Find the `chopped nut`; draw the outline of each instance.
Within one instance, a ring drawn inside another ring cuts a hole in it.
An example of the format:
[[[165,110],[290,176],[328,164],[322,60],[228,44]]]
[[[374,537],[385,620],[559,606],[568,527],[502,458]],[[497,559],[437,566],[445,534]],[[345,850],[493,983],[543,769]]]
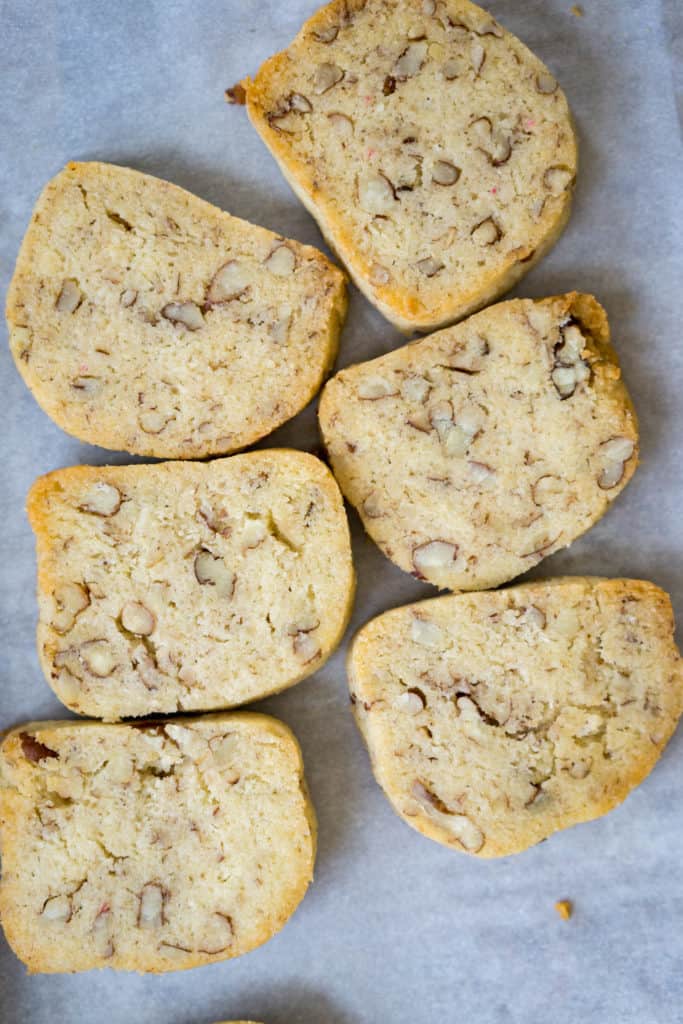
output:
[[[587,777],[590,772],[592,761],[589,759],[588,761],[584,760],[574,761],[569,768],[569,775],[576,780],[581,780]]]
[[[348,116],[338,112],[328,113],[328,119],[338,135],[343,138],[351,138],[354,129],[353,122]]]
[[[555,630],[562,635],[571,637],[576,635],[580,627],[580,622],[578,613],[576,609],[572,607],[563,607],[556,615],[553,625]]]
[[[165,414],[158,410],[151,410],[141,413],[138,417],[138,423],[142,431],[151,434],[158,434],[162,432],[173,417]]]
[[[90,598],[87,590],[83,585],[74,583],[66,583],[56,589],[53,596],[57,610],[50,623],[55,631],[63,635],[71,630],[77,617],[90,603]]]
[[[80,659],[88,671],[100,678],[105,678],[111,675],[117,666],[116,658],[108,641],[101,639],[85,642],[80,646],[79,653]]]
[[[286,306],[281,306],[278,312],[279,318],[272,323],[270,329],[271,336],[274,342],[280,345],[286,344],[289,338],[292,316],[291,309]]]
[[[482,245],[491,245],[499,241],[502,236],[502,232],[496,223],[490,216],[478,224],[472,229],[470,233],[473,240]]]
[[[448,568],[456,561],[458,554],[458,545],[444,540],[437,539],[419,545],[413,549],[412,558],[413,564],[419,578],[425,578],[428,571],[434,569],[438,570]]]
[[[148,636],[153,632],[156,624],[155,616],[141,603],[137,602],[130,602],[123,606],[121,613],[121,623],[124,629],[139,636]]]
[[[55,304],[57,311],[71,314],[75,312],[81,304],[84,296],[80,289],[76,280],[72,278],[69,278],[64,280]]]
[[[359,399],[366,400],[375,400],[398,395],[398,391],[394,385],[385,379],[378,377],[373,377],[361,381],[358,386],[357,393]]]
[[[308,664],[320,655],[320,648],[315,638],[311,636],[309,631],[300,631],[294,636],[293,643],[293,649],[295,654],[304,664]]]
[[[337,66],[331,63],[322,63],[317,69],[314,78],[314,92],[318,95],[324,94],[342,80],[344,76],[344,72]]]
[[[476,461],[468,461],[468,474],[473,483],[478,485],[491,484],[497,475],[495,470],[487,464]]]
[[[388,270],[384,267],[376,263],[373,263],[370,269],[370,281],[377,286],[382,286],[388,284],[391,279],[391,276]]]
[[[404,81],[418,73],[423,65],[427,55],[428,45],[427,40],[420,40],[409,44],[404,50],[394,65],[393,74],[398,81]]]
[[[436,623],[422,618],[418,616],[414,616],[411,623],[411,639],[416,643],[422,646],[435,647],[439,647],[443,639],[442,629]]]
[[[422,5],[422,12],[427,16],[433,16],[436,10],[436,0],[423,0]]]
[[[217,271],[209,284],[206,296],[206,303],[208,307],[233,300],[241,296],[251,284],[252,276],[248,268],[237,260],[231,260],[220,267]]]
[[[47,899],[42,909],[41,916],[47,920],[62,923],[68,923],[72,915],[72,908],[70,896],[65,895],[58,895]]]
[[[546,72],[541,72],[536,77],[535,82],[537,91],[542,94],[547,95],[553,94],[558,89],[558,83],[552,75]]]
[[[383,85],[382,91],[385,96],[391,95],[395,92],[396,84],[396,79],[392,76],[386,76]]]
[[[379,518],[383,516],[382,506],[378,502],[376,493],[373,491],[365,498],[362,504],[362,513],[368,518]]]
[[[531,488],[533,503],[540,506],[550,503],[555,499],[561,498],[565,493],[567,486],[565,481],[551,474],[546,474],[536,480]]]
[[[500,26],[491,18],[484,20],[479,26],[473,26],[473,30],[477,35],[482,36],[491,35],[498,38],[502,38],[503,32]]]
[[[420,803],[436,810],[441,814],[449,815],[453,813],[445,803],[431,790],[418,780],[414,780],[411,789],[412,794]]]
[[[306,96],[300,93],[293,92],[289,97],[289,104],[290,108],[301,113],[310,113],[314,108]]]
[[[486,51],[482,44],[475,40],[471,43],[470,56],[471,65],[476,75],[479,74],[484,64],[486,57]]]
[[[268,531],[262,520],[248,520],[245,525],[241,533],[241,539],[244,551],[256,548],[265,540],[268,535]]]
[[[137,301],[138,291],[131,289],[126,289],[121,294],[120,299],[120,303],[122,306],[127,308],[133,305]]]
[[[159,928],[164,922],[164,909],[165,895],[161,886],[157,883],[148,883],[142,888],[139,898],[138,927],[145,929]]]
[[[436,276],[440,271],[444,269],[444,262],[431,256],[419,260],[416,264],[416,266],[422,274],[429,278]]]
[[[546,624],[546,617],[544,613],[534,605],[530,605],[526,609],[523,616],[523,620],[529,625],[539,629],[544,629]]]
[[[209,550],[202,550],[196,556],[194,562],[194,571],[198,582],[202,585],[207,585],[215,587],[216,593],[219,598],[229,598],[233,596],[236,581],[235,577],[227,568],[222,558],[214,555]]]
[[[451,186],[457,182],[461,174],[461,170],[453,164],[444,160],[437,160],[433,166],[432,181],[437,184],[444,186]]]
[[[315,29],[312,34],[317,41],[324,44],[329,44],[335,40],[339,31],[339,26],[334,24],[323,28]]]
[[[463,847],[467,852],[476,853],[480,851],[483,846],[485,841],[485,837],[482,831],[467,815],[459,814],[454,814],[449,820],[448,827],[456,839]]]
[[[564,920],[568,920],[571,918],[573,911],[573,906],[570,900],[562,900],[555,903],[555,908],[560,917]]]
[[[290,247],[285,244],[281,244],[275,247],[265,262],[265,267],[273,274],[280,277],[290,276],[293,272],[296,266],[296,258],[294,253]]]
[[[443,66],[442,71],[444,78],[448,81],[452,81],[459,77],[462,71],[462,66],[460,62],[457,58],[450,58]]]
[[[226,100],[229,104],[240,105],[246,105],[246,91],[240,82],[238,82],[233,86],[226,89],[224,95]]]
[[[599,453],[606,463],[598,478],[598,486],[602,489],[610,489],[618,484],[623,477],[626,463],[631,457],[635,449],[635,442],[631,439],[624,437],[615,437],[600,445]]]
[[[58,753],[37,740],[34,735],[27,733],[21,733],[19,737],[23,756],[32,763],[38,763],[44,759],[55,758],[59,757]]]
[[[410,376],[404,382],[401,389],[402,396],[409,401],[423,403],[428,396],[431,389],[429,382],[424,377],[418,376]]]
[[[389,213],[393,210],[394,204],[397,200],[394,187],[390,180],[382,173],[369,173],[360,178],[359,185],[359,200],[363,209],[376,215]]]
[[[410,688],[399,695],[396,702],[398,708],[412,715],[420,713],[426,706],[427,701],[423,692],[418,688]]]
[[[566,168],[557,166],[549,168],[545,173],[543,177],[543,185],[554,195],[558,195],[565,191],[572,182],[574,177],[571,171]]]
[[[161,316],[168,320],[174,324],[180,324],[192,332],[201,329],[205,324],[204,318],[199,307],[193,302],[187,301],[180,303],[169,303],[164,306],[161,311]]]

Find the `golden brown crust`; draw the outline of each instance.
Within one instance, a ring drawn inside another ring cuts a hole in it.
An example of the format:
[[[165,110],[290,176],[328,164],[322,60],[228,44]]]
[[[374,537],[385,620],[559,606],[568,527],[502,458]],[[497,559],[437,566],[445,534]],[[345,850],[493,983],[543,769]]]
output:
[[[178,187],[132,170],[99,163],[71,163],[43,189],[20,250],[6,305],[11,348],[18,370],[46,413],[66,431],[86,442],[143,455],[170,458],[198,458],[235,451],[259,440],[301,410],[314,395],[332,368],[347,307],[345,276],[318,251],[238,219]]]
[[[631,479],[638,463],[638,423],[611,343],[606,313],[592,296],[573,293],[541,300],[513,300],[492,306],[459,324],[363,364],[345,368],[327,383],[319,405],[319,421],[335,475],[347,499],[357,508],[368,534],[398,566],[440,587],[456,591],[491,588],[525,572],[544,557],[568,545],[596,522]]]
[[[355,585],[347,520],[338,487],[326,466],[312,455],[292,450],[270,448],[204,464],[174,463],[120,467],[75,466],[51,473],[35,481],[27,500],[28,517],[36,537],[39,600],[38,651],[44,674],[60,700],[74,711],[113,720],[123,717],[233,706],[275,693],[304,679],[321,666],[342,639],[351,612]],[[94,514],[91,502],[113,498],[110,515]],[[223,576],[197,576],[198,557]],[[222,578],[230,573],[231,587],[221,592]],[[94,665],[88,651],[108,660]],[[141,626],[127,619],[142,616]]]
[[[288,727],[270,716],[244,712],[187,719],[158,720],[137,726],[65,722],[27,723],[9,732],[0,749],[0,838],[3,860],[0,913],[8,942],[32,973],[72,972],[102,967],[153,973],[184,969],[240,955],[267,941],[295,911],[312,878],[316,839],[315,814],[306,791],[300,747]],[[220,925],[228,944],[214,952],[204,947]],[[160,908],[154,906],[155,891],[144,905],[145,889],[160,891]],[[173,847],[162,846],[169,829],[175,829]],[[233,866],[224,878],[220,864],[230,860]],[[265,870],[267,876],[255,885],[249,879]],[[231,741],[228,755],[215,741]]]
[[[495,592],[442,597],[392,610],[369,622],[356,636],[349,655],[349,680],[355,717],[370,751],[374,773],[396,812],[414,828],[433,840],[482,857],[496,857],[518,852],[564,828],[601,816],[621,802],[651,771],[676,726],[683,707],[683,664],[673,639],[674,622],[669,596],[649,581],[571,577],[525,584]]]
[[[254,80],[244,79],[249,117],[278,162],[288,182],[317,221],[328,243],[345,263],[354,282],[388,319],[404,330],[430,330],[458,320],[494,300],[521,278],[553,245],[568,222],[577,158],[576,136],[565,97],[544,65],[519,41],[468,0],[440,1],[430,15],[417,0],[398,6],[379,0],[355,4],[334,0],[307,21],[289,48],[265,61]],[[418,145],[429,126],[429,146],[458,165],[460,186],[473,192],[469,221],[466,207],[430,218],[443,196],[427,195],[421,207],[429,152],[422,155],[421,183],[400,195],[401,212],[388,218],[401,227],[392,262],[389,248],[363,241],[358,191],[345,178],[373,166],[399,191],[390,171],[392,134],[399,131]],[[414,263],[427,255],[421,251],[430,238],[450,240],[450,230],[459,237],[445,271],[427,281],[400,263],[410,255]],[[505,152],[487,158],[478,138],[468,139],[469,153],[462,148],[472,122],[489,120],[492,109],[507,111],[499,144]],[[511,238],[510,245],[488,247],[464,269],[457,260],[468,257],[468,233],[490,218]],[[397,81],[391,73],[397,58],[419,39],[426,39],[421,74],[429,77],[422,93],[418,75]],[[326,118],[340,116],[353,123],[353,138],[345,136],[341,149],[329,132]],[[321,94],[315,75],[320,63],[343,70],[343,78]],[[535,134],[533,155],[521,170],[505,147],[525,145]],[[443,82],[440,66],[446,58],[461,64],[455,80]],[[563,187],[550,190],[543,175],[549,170],[561,170]],[[484,52],[484,65],[474,72],[467,66],[476,47]],[[530,219],[521,199],[542,206]],[[518,117],[516,142],[504,137]],[[287,106],[287,97],[304,97],[298,107]],[[445,88],[452,93],[452,106],[444,107]],[[481,205],[481,193],[487,193],[486,210]],[[319,39],[336,30],[330,42]],[[388,280],[378,278],[377,266]],[[415,120],[417,110],[426,121]]]

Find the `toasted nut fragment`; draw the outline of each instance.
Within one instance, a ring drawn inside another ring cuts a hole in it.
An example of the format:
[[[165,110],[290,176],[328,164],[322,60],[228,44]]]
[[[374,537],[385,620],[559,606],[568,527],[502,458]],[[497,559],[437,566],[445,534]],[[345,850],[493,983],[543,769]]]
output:
[[[345,115],[338,112],[328,114],[328,119],[330,123],[335,130],[338,136],[345,138],[351,138],[354,128],[353,121]]]
[[[373,263],[370,269],[370,279],[372,283],[378,286],[382,286],[388,284],[391,279],[391,276],[388,270],[384,267],[376,263]]]
[[[580,627],[580,622],[578,613],[576,609],[572,607],[565,607],[558,612],[553,623],[553,628],[562,635],[571,637],[576,635]]]
[[[295,622],[288,625],[286,631],[288,635],[295,636],[302,634],[310,633],[316,630],[320,625],[320,620],[314,613],[310,612],[302,616]]]
[[[320,655],[320,648],[314,637],[312,637],[308,631],[299,631],[293,639],[293,649],[296,656],[306,665]]]
[[[301,113],[310,113],[313,109],[312,105],[306,96],[300,93],[293,92],[289,98],[289,104],[290,108]]]
[[[80,659],[87,670],[97,677],[105,678],[111,675],[117,666],[116,657],[107,640],[98,639],[81,644],[79,651]]]
[[[560,917],[564,920],[568,920],[571,918],[573,911],[573,906],[570,900],[562,900],[555,903],[555,908]]]
[[[475,75],[479,74],[484,64],[486,57],[486,51],[482,44],[475,40],[471,43],[470,56],[471,65]]]
[[[450,817],[448,824],[449,831],[451,831],[456,839],[463,847],[467,851],[471,853],[478,853],[482,848],[485,841],[485,836],[481,829],[467,815],[459,814],[455,814]]]
[[[478,26],[473,26],[473,31],[480,36],[492,35],[498,38],[502,38],[503,32],[500,26],[491,18],[484,21]]]
[[[51,625],[56,632],[64,634],[70,631],[74,624],[77,617],[90,603],[90,599],[87,589],[80,584],[72,583],[66,583],[56,589],[53,595],[57,610],[52,619]]]
[[[137,301],[138,291],[131,289],[126,289],[121,294],[120,299],[120,303],[122,306],[127,308],[133,305]]]
[[[72,913],[72,906],[70,897],[66,895],[58,895],[47,899],[42,909],[41,916],[49,921],[62,923],[66,923],[71,919]]]
[[[462,72],[462,66],[460,62],[457,58],[450,58],[443,66],[442,71],[444,78],[448,81],[456,80]]]
[[[296,257],[290,247],[285,244],[282,244],[275,247],[266,260],[264,266],[273,274],[280,277],[285,277],[292,274],[296,265]]]
[[[364,515],[368,518],[379,518],[383,516],[382,506],[378,502],[376,493],[373,490],[365,499],[362,504],[362,510]]]
[[[247,520],[241,534],[241,540],[244,551],[256,548],[265,540],[268,535],[268,531],[264,523],[260,520]]]
[[[527,624],[539,629],[544,629],[546,624],[546,616],[540,609],[533,605],[529,605],[523,614],[523,619]]]
[[[444,540],[437,539],[421,544],[413,549],[412,560],[416,571],[423,579],[429,570],[447,568],[458,558],[458,545]]]
[[[153,632],[156,624],[155,616],[142,603],[136,602],[128,602],[123,608],[121,612],[121,623],[124,629],[139,636],[148,636]]]
[[[410,688],[399,695],[396,702],[397,706],[402,710],[412,715],[420,713],[426,706],[426,699],[424,693],[418,688]]]
[[[569,774],[573,779],[581,780],[587,777],[590,772],[592,761],[591,759],[587,760],[580,760],[572,763],[569,769]]]
[[[558,89],[558,83],[552,75],[546,72],[541,72],[536,76],[535,83],[537,91],[542,94],[547,95],[553,94]]]
[[[344,73],[339,67],[334,64],[325,62],[318,66],[314,78],[314,92],[318,95],[323,94],[340,82],[344,78]]]
[[[180,303],[169,303],[164,306],[161,311],[161,316],[175,324],[180,324],[192,332],[201,329],[205,324],[204,318],[199,307],[193,302],[187,301]]]
[[[403,81],[417,74],[420,70],[427,56],[428,44],[426,40],[422,40],[411,43],[406,48],[395,63],[393,71],[393,76],[399,81]]]
[[[573,180],[573,173],[564,167],[551,167],[544,173],[543,180],[544,186],[554,195],[559,195],[566,190]]]
[[[411,639],[416,643],[422,646],[437,647],[442,643],[443,635],[441,628],[434,622],[416,616],[412,619],[411,626]]]
[[[215,586],[218,598],[231,598],[234,592],[235,576],[227,568],[222,558],[215,556],[208,550],[201,550],[194,559],[194,571],[198,582],[202,585]]]
[[[206,303],[210,306],[233,300],[242,295],[251,284],[252,277],[247,267],[238,261],[232,259],[219,268],[209,284],[206,296]]]
[[[20,738],[22,753],[25,758],[32,763],[38,763],[42,760],[52,758],[59,758],[59,754],[36,739],[34,735],[27,733],[21,733]]]
[[[233,86],[226,89],[224,95],[227,103],[235,105],[246,105],[246,92],[240,81]]]
[[[615,437],[601,444],[599,451],[600,456],[607,462],[598,479],[598,485],[603,489],[609,489],[619,483],[623,476],[626,462],[631,458],[635,449],[635,442],[631,439],[624,437]]]
[[[101,384],[101,378],[94,376],[82,376],[76,378],[71,381],[71,387],[77,390],[90,394],[95,393],[99,388]]]
[[[425,401],[429,394],[431,387],[429,383],[424,377],[418,376],[411,376],[406,379],[403,384],[401,390],[402,396],[409,401],[421,403]]]
[[[445,803],[431,790],[418,780],[414,780],[411,789],[412,794],[420,803],[429,808],[432,808],[442,814],[449,815],[453,813]]]
[[[64,280],[55,304],[57,311],[71,314],[75,312],[83,301],[83,294],[80,289],[76,280],[72,278],[69,278]]]
[[[433,16],[436,10],[436,0],[423,0],[422,5],[422,12],[427,16]]]
[[[359,200],[363,209],[376,215],[392,212],[396,199],[395,190],[390,180],[383,173],[371,173],[363,176],[359,181]]]
[[[165,414],[158,410],[150,410],[139,415],[138,419],[138,423],[142,431],[151,434],[158,434],[162,432],[173,417]]]
[[[468,461],[468,473],[469,477],[473,483],[478,485],[491,484],[497,475],[495,470],[490,466],[484,463],[476,461]]]
[[[461,170],[453,164],[444,160],[437,160],[433,166],[432,181],[437,184],[444,186],[451,186],[457,182],[461,174]]]
[[[444,269],[444,263],[432,256],[430,256],[419,260],[416,264],[416,266],[424,276],[430,278],[436,276],[440,271]]]
[[[361,381],[358,387],[357,394],[359,399],[366,400],[375,400],[398,395],[398,391],[395,385],[384,379],[379,377],[373,377]]]
[[[496,223],[490,216],[474,227],[470,233],[473,240],[479,244],[484,245],[491,245],[499,241],[502,236],[502,232]]]
[[[278,312],[278,319],[273,322],[270,328],[270,333],[273,341],[279,344],[284,344],[288,341],[292,318],[292,313],[290,308],[286,306],[281,306]]]
[[[334,24],[327,27],[315,30],[312,34],[317,41],[324,44],[329,44],[335,40],[339,31],[339,26]]]
[[[159,928],[164,922],[164,891],[158,883],[148,883],[142,888],[139,898],[138,927],[145,929]]]

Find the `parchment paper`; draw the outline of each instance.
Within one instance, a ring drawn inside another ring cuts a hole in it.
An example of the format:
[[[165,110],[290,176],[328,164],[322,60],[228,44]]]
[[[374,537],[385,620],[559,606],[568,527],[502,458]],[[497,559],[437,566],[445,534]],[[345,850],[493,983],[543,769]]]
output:
[[[372,616],[387,608],[435,593],[392,566],[364,535],[351,512],[359,589],[347,643],[313,678],[261,706],[289,722],[300,739],[321,828],[316,880],[295,916],[272,942],[243,958],[184,973],[143,977],[101,971],[79,976],[28,976],[0,937],[0,1023],[197,1024],[244,1018],[275,1024],[466,1024],[683,1022],[681,851],[683,847],[683,732],[679,730],[652,775],[620,808],[599,821],[574,828],[517,857],[484,863],[441,847],[416,834],[395,816],[375,782],[349,710],[344,663],[349,635]],[[541,296],[575,288],[594,292],[609,310],[614,338],[642,423],[643,465],[607,517],[567,551],[543,561],[534,576],[587,573],[650,578],[670,591],[682,622],[683,399],[681,197],[683,158],[675,81],[680,87],[681,7],[673,0],[585,0],[585,17],[573,15],[569,0],[490,0],[491,11],[548,63],[567,92],[581,131],[581,168],[575,208],[568,230],[551,255],[522,282],[515,294]],[[226,107],[222,91],[290,41],[317,0],[41,0],[0,1],[2,42],[0,209],[3,293],[34,202],[44,183],[70,159],[104,159],[161,176],[242,217],[310,243],[323,245],[316,226],[290,191],[240,108]],[[34,476],[67,464],[134,461],[71,440],[42,413],[19,378],[4,343],[0,347],[3,451],[0,490],[1,659],[0,726],[66,714],[41,677],[34,646],[36,612],[33,541],[22,506]],[[354,291],[338,366],[376,356],[404,340]],[[318,442],[313,406],[264,442],[309,448]],[[574,918],[561,922],[552,904],[563,897],[575,902]]]

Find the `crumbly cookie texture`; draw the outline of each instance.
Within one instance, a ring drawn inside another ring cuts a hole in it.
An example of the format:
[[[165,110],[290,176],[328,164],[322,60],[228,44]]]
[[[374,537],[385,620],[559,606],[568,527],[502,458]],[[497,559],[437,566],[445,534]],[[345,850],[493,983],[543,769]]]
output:
[[[0,837],[3,861],[0,914],[8,942],[31,972],[71,972],[103,967],[154,973],[183,969],[241,955],[268,940],[294,912],[312,878],[316,837],[315,815],[307,794],[300,749],[289,728],[264,714],[237,713],[123,725],[64,722],[29,723],[10,732],[0,750]]]
[[[683,708],[683,670],[673,639],[674,621],[668,596],[652,583],[624,579],[567,578],[521,585],[501,591],[442,597],[390,611],[369,622],[356,636],[349,659],[349,681],[355,715],[370,752],[375,775],[397,813],[421,833],[448,846],[487,858],[517,853],[564,828],[606,814],[649,774],[673,731]]]
[[[464,0],[334,0],[308,20],[290,47],[266,61],[253,81],[244,80],[249,116],[295,192],[316,218],[325,237],[345,263],[356,284],[387,318],[404,330],[433,329],[463,317],[489,303],[518,281],[553,245],[567,222],[577,167],[577,143],[566,98],[548,69],[518,40],[482,9]]]
[[[315,249],[284,238],[225,213],[174,185],[129,169],[98,163],[72,163],[48,184],[38,202],[20,252],[6,303],[11,349],[21,375],[46,413],[63,429],[89,443],[149,456],[191,458],[232,452],[259,440],[301,410],[318,390],[335,357],[346,306],[345,276]]]
[[[440,587],[456,591],[490,588],[525,572],[548,554],[565,547],[597,521],[631,478],[638,460],[637,420],[611,345],[605,312],[592,296],[573,293],[540,301],[514,300],[491,307],[462,323],[369,362],[343,370],[326,385],[320,404],[320,424],[336,478],[347,498],[358,509],[366,530],[387,556],[405,570]]]
[[[341,495],[329,470],[315,457],[298,451],[270,449],[203,464],[175,463],[121,467],[77,467],[59,470],[37,480],[28,497],[28,512],[37,542],[39,618],[37,640],[42,669],[60,700],[72,710],[108,720],[159,713],[230,707],[272,694],[307,677],[322,665],[343,636],[352,605],[354,582],[349,533]]]

